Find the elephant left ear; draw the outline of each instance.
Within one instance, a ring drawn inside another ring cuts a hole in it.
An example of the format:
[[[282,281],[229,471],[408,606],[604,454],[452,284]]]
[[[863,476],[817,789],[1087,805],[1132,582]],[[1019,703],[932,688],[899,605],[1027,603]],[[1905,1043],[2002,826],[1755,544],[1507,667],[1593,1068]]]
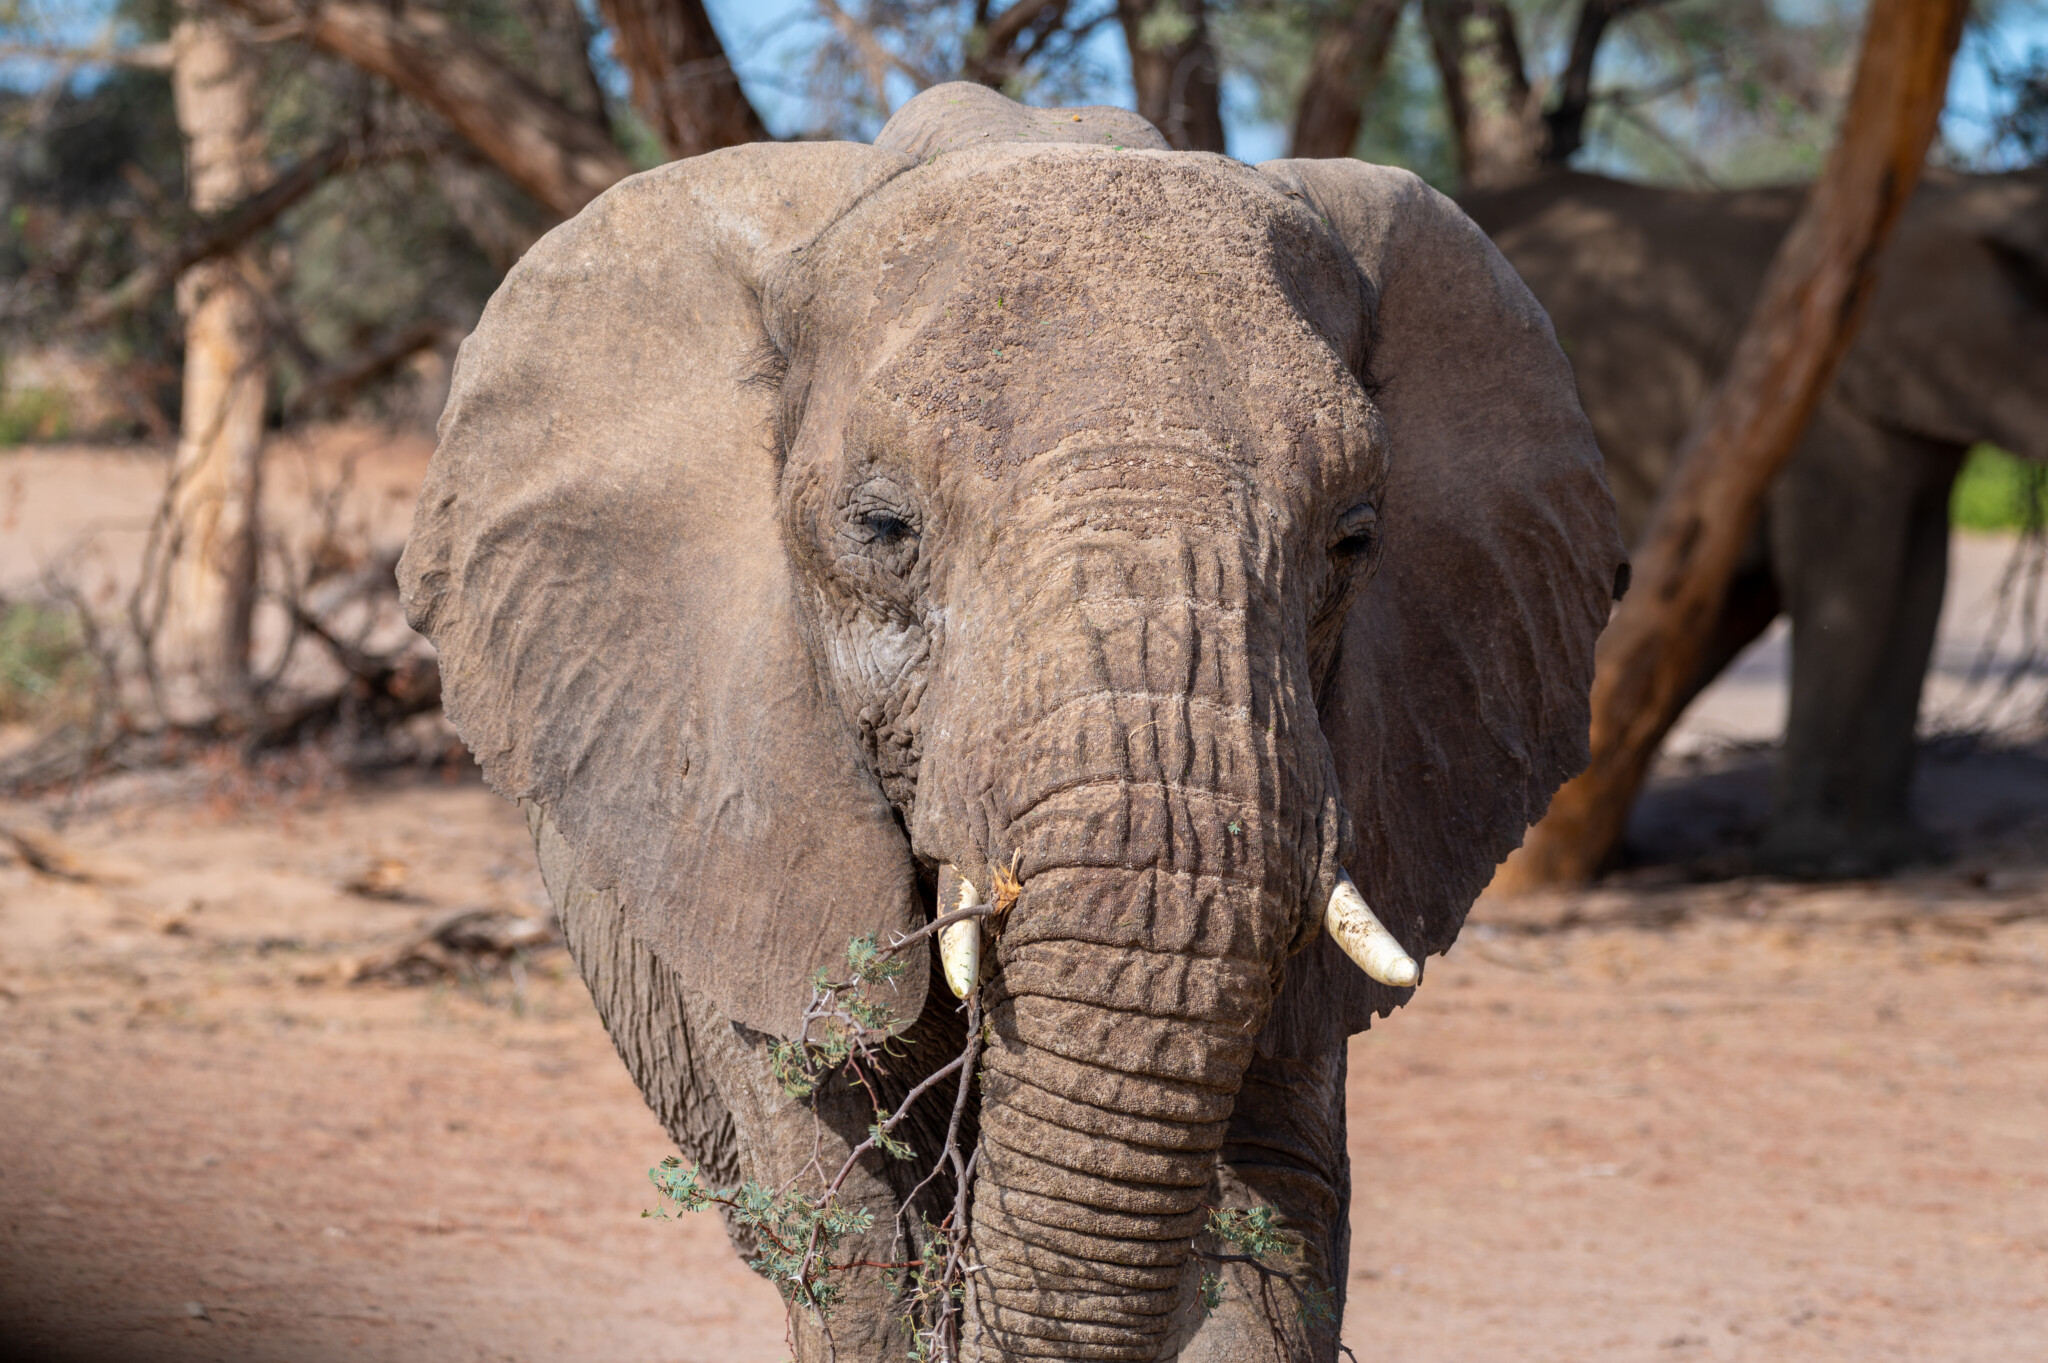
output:
[[[1627,561],[1600,455],[1546,314],[1491,242],[1453,203],[1409,173],[1347,159],[1268,162],[1260,171],[1315,211],[1344,244],[1368,285],[1369,372],[1390,440],[1392,465],[1379,520],[1384,547],[1378,571],[1354,605],[1319,709],[1357,837],[1348,870],[1380,917],[1417,959],[1451,946],[1473,901],[1562,784],[1586,765],[1595,645]],[[1358,1031],[1406,996],[1366,979],[1320,937],[1301,969],[1324,975],[1325,1025]]]
[[[844,976],[849,940],[921,923],[924,909],[908,842],[803,644],[797,612],[798,585],[780,527],[775,392],[760,374],[772,351],[759,300],[779,269],[914,161],[893,153],[845,143],[755,144],[685,159],[621,182],[537,244],[508,275],[465,343],[399,575],[410,622],[438,646],[446,711],[501,795],[535,804],[558,833],[579,882],[622,912],[626,934],[726,1017],[766,1033],[796,1034],[818,970]],[[915,1018],[924,996],[925,956],[909,952],[893,1003],[900,1023]]]

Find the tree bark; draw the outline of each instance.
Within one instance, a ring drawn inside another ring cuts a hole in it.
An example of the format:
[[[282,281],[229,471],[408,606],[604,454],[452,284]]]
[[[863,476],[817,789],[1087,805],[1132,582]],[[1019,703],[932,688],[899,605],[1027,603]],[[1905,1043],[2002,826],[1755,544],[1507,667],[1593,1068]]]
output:
[[[1694,419],[1677,468],[1636,554],[1634,585],[1600,640],[1592,701],[1591,764],[1558,792],[1549,811],[1495,878],[1494,891],[1506,893],[1587,880],[1599,871],[1621,839],[1628,812],[1659,743],[1677,716],[1770,481],[1791,453],[1851,339],[1870,290],[1877,258],[1919,175],[1945,96],[1950,65],[1966,12],[1967,0],[1873,0],[1841,133],[1821,178],[1781,246],[1725,374]]]
[[[601,9],[616,35],[618,59],[631,75],[634,105],[654,129],[671,158],[682,158],[745,142],[770,140],[767,129],[745,94],[701,0],[600,0]]]
[[[302,15],[291,0],[227,0],[228,5],[261,24],[295,26],[305,41],[382,78],[447,121],[484,156],[552,212],[568,217],[635,168],[596,121],[579,116],[549,96],[441,15],[415,5],[367,3],[363,0],[325,0]]]
[[[1209,41],[1204,0],[1118,0],[1118,15],[1126,35],[1139,114],[1154,124],[1174,149],[1222,152],[1226,148],[1220,110],[1219,65]]]
[[[962,77],[1000,90],[1017,74],[1038,48],[1065,24],[1069,0],[1016,0],[999,14],[987,16],[988,0],[982,0],[978,6],[976,30]],[[1020,50],[1019,44],[1028,36],[1033,40]]]
[[[1512,11],[1504,0],[1424,0],[1423,17],[1442,82],[1447,110],[1456,138],[1460,176],[1466,192],[1507,188],[1531,178],[1539,170],[1546,132],[1538,102],[1527,78]]]
[[[519,0],[518,9],[534,40],[534,73],[543,91],[575,114],[609,131],[611,127],[605,96],[588,53],[595,32],[575,0]]]
[[[1663,0],[1584,0],[1576,22],[1572,47],[1565,69],[1559,77],[1557,97],[1552,108],[1543,115],[1545,134],[1539,160],[1546,166],[1562,166],[1583,146],[1585,119],[1591,104],[1593,70],[1599,46],[1610,24],[1635,10],[1659,3]]]
[[[1332,11],[1317,37],[1293,127],[1289,155],[1298,159],[1350,156],[1363,124],[1366,104],[1381,75],[1405,0],[1351,0]]]
[[[166,510],[159,618],[150,644],[169,717],[187,723],[239,708],[249,700],[249,651],[257,569],[257,522],[264,412],[270,369],[253,264],[236,252],[221,252],[189,266],[178,279],[177,297],[186,324],[181,429]],[[173,89],[177,121],[187,141],[189,198],[194,211],[207,217],[243,203],[263,188],[268,172],[256,100],[254,58],[221,21],[188,9],[173,33]]]

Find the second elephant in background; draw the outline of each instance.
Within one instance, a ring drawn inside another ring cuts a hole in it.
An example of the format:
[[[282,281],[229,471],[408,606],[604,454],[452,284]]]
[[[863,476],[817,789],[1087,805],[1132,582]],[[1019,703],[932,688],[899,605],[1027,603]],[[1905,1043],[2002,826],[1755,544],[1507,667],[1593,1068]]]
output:
[[[1759,866],[1797,875],[1860,875],[1934,852],[1908,813],[1917,713],[1946,583],[1949,493],[1969,446],[1987,440],[2031,461],[2048,461],[2048,167],[1991,177],[1929,171],[1888,246],[1862,327],[1793,458],[1770,491],[1764,522],[1740,569],[1696,685],[1704,686],[1783,611],[1792,619],[1792,696]],[[1637,543],[1695,410],[1723,369],[1776,249],[1804,199],[1797,186],[1721,193],[1657,189],[1562,172],[1516,189],[1465,202],[1552,316],[1603,451],[1628,542]]]

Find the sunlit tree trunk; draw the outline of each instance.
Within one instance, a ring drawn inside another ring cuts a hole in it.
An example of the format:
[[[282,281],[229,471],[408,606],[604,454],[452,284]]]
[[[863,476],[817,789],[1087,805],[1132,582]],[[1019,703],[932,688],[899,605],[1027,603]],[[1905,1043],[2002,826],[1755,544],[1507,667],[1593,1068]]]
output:
[[[1777,253],[1726,372],[1696,416],[1635,560],[1633,587],[1600,639],[1592,701],[1591,764],[1558,792],[1548,812],[1493,882],[1501,894],[1585,880],[1597,873],[1619,843],[1632,804],[1659,743],[1679,714],[1771,480],[1792,452],[1853,334],[1873,283],[1875,262],[1919,176],[1940,112],[1968,0],[1872,0],[1843,128],[1825,170]]]
[[[1220,108],[1219,66],[1208,35],[1204,0],[1118,0],[1118,14],[1127,39],[1138,113],[1156,126],[1175,149],[1223,152],[1225,144]]]
[[[1366,104],[1382,73],[1405,0],[1348,0],[1332,9],[1318,31],[1292,131],[1289,155],[1300,159],[1350,156],[1363,125]]]
[[[167,509],[160,616],[154,635],[155,662],[175,719],[192,720],[239,708],[248,701],[250,640],[258,557],[257,520],[265,405],[270,369],[252,263],[237,251],[199,262],[182,273],[176,291],[186,330],[181,427]],[[200,215],[218,214],[260,189],[268,174],[256,100],[254,58],[221,21],[189,8],[173,34],[173,83],[177,121],[187,143],[189,204]]]
[[[768,140],[769,133],[743,90],[701,0],[600,0],[601,9],[614,32],[618,60],[631,74],[634,106],[659,136],[668,155],[677,159],[747,142]]]

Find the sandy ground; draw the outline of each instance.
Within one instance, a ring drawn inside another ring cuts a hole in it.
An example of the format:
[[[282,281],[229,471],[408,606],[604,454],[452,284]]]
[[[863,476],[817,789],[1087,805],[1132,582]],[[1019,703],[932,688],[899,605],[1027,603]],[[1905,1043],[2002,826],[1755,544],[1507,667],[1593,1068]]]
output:
[[[16,859],[0,873],[0,1316],[19,1356],[107,1360],[773,1360],[783,1355],[775,1295],[739,1265],[710,1217],[650,1222],[644,1171],[667,1151],[560,953],[535,961],[523,985],[397,987],[340,983],[351,960],[449,908],[532,904],[539,895],[520,819],[477,785],[431,779],[281,794],[199,772],[105,791],[61,833],[85,880],[56,879]],[[2038,824],[1958,866],[1878,884],[1821,888],[1754,882],[1609,890],[1506,908],[1490,905],[1409,1009],[1354,1043],[1351,1106],[1358,1193],[1347,1339],[1370,1359],[2017,1359],[2048,1349],[2048,860]],[[403,901],[370,900],[340,888],[376,862],[404,864]],[[11,807],[0,816],[21,828],[48,811]]]
[[[1353,1043],[1351,1091],[1355,1243],[1345,1337],[1362,1360],[2014,1360],[2048,1357],[2048,750],[1952,741],[1930,751],[1920,803],[1960,850],[1954,864],[1878,882],[1819,887],[1746,879],[1699,883],[1680,870],[1758,822],[1768,754],[1754,748],[1782,712],[1782,647],[1768,638],[1696,712],[1636,823],[1642,866],[1588,894],[1481,908],[1410,1008]],[[410,987],[346,984],[352,963],[451,909],[538,907],[542,897],[521,819],[473,782],[425,775],[348,785],[310,758],[259,783],[225,768],[117,779],[64,802],[0,805],[0,827],[63,840],[59,875],[0,849],[0,1358],[271,1361],[507,1359],[549,1363],[720,1363],[784,1357],[775,1293],[740,1265],[710,1217],[650,1222],[646,1169],[668,1152],[560,952],[535,957],[522,979]],[[146,517],[162,461],[114,455],[85,470],[0,461],[0,588],[78,542],[60,514],[91,485],[108,523]],[[1953,678],[1981,641],[2005,543],[1961,540],[1942,676]],[[402,533],[404,501],[364,478],[365,534]],[[344,888],[381,864],[382,900]]]

